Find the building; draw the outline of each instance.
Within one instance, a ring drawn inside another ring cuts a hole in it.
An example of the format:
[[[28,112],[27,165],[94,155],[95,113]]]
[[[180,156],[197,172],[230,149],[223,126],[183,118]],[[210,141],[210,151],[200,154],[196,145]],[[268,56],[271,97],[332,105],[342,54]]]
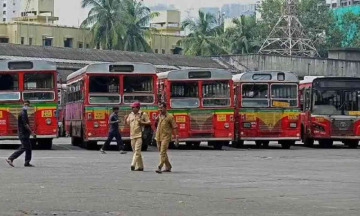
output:
[[[10,21],[15,17],[21,16],[20,15],[21,0],[3,0],[0,4],[0,23],[3,22],[8,22]]]
[[[360,5],[360,0],[326,0],[326,3],[328,7],[333,8],[345,7],[355,5]]]
[[[360,61],[360,48],[334,48],[328,50],[328,59],[349,60],[352,61]]]
[[[183,38],[181,35],[181,12],[177,10],[168,10],[164,11],[157,11],[160,15],[150,21],[150,27],[155,29],[155,33],[151,34],[148,42],[152,49],[154,53],[167,54],[180,54],[180,49],[177,45],[178,41],[179,41]]]
[[[248,15],[255,15],[256,11],[256,4],[248,4],[244,5],[240,4],[225,4],[221,9],[221,11],[225,18],[234,18],[239,17],[243,15],[247,16]]]
[[[34,22],[41,23],[52,24],[60,18],[54,16],[54,0],[29,0],[27,1],[23,0],[21,4],[20,10],[21,12],[19,17],[14,17],[13,20],[17,21],[21,21]]]

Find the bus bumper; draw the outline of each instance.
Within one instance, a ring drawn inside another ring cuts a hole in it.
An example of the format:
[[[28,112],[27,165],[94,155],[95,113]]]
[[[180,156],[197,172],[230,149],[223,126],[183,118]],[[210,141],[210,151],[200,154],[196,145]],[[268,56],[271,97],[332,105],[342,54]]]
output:
[[[231,141],[234,139],[231,137],[224,137],[222,138],[179,138],[179,142],[197,141],[201,142],[202,141]],[[174,142],[174,139],[173,140]]]
[[[87,141],[106,141],[107,139],[107,137],[90,137],[92,138],[88,138]],[[130,141],[130,137],[122,137],[122,140],[125,141]]]
[[[257,140],[262,141],[287,141],[285,140],[294,141],[299,141],[301,140],[300,137],[240,137],[240,140],[247,141],[259,141]]]
[[[0,140],[19,140],[19,137],[17,136],[0,136]]]
[[[332,136],[330,137],[313,137],[313,139],[318,140],[332,140],[336,141],[349,140],[360,140],[360,136]]]

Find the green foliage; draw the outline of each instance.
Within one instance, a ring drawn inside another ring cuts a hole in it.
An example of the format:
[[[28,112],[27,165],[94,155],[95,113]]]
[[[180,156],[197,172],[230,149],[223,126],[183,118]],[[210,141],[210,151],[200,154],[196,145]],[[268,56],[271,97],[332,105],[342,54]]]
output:
[[[150,9],[143,5],[142,1],[132,0],[82,0],[82,8],[89,7],[92,9],[88,12],[88,16],[82,23],[82,27],[89,27],[90,31],[93,36],[93,44],[99,48],[113,50],[111,49],[130,51],[152,52],[151,48],[145,39],[150,33],[150,29],[144,28],[152,18],[158,15],[157,13],[151,13]]]

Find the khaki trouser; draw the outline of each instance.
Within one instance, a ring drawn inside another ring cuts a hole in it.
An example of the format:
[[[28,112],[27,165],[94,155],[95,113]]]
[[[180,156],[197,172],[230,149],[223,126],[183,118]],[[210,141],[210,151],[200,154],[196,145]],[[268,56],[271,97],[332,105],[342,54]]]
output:
[[[168,154],[167,156],[167,151],[169,146],[169,142],[168,140],[165,140],[161,141],[157,141],[157,146],[160,153],[160,163],[158,167],[161,169],[165,163],[165,169],[171,169],[172,167],[169,161]]]
[[[131,165],[135,167],[135,169],[143,169],[144,167],[141,153],[142,143],[142,138],[134,138],[136,139],[131,139],[131,144],[133,152],[133,157]]]

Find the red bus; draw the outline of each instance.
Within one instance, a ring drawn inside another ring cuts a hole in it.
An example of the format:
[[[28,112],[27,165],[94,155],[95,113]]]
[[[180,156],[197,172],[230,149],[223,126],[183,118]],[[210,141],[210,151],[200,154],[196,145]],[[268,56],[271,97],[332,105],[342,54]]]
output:
[[[66,88],[67,90],[66,84],[57,84],[58,90],[58,107],[57,111],[58,125],[58,136],[61,137],[65,137],[66,135],[65,126],[66,104]]]
[[[101,63],[89,65],[71,74],[67,78],[67,88],[66,119],[65,123],[67,133],[71,138],[72,145],[80,145],[85,148],[90,149],[96,149],[98,141],[106,141],[109,129],[108,118],[112,111],[112,107],[119,107],[119,121],[120,119],[119,127],[124,141],[129,141],[130,132],[129,127],[125,125],[124,116],[128,115],[131,111],[130,104],[138,100],[142,105],[141,110],[148,113],[153,124],[158,112],[157,89],[156,83],[157,81],[156,70],[153,65],[145,63],[136,63],[121,62],[117,63]],[[143,150],[147,149],[148,143],[143,143]],[[129,149],[129,142],[126,142],[126,148]]]
[[[158,74],[159,91],[161,95],[162,101],[167,103],[169,113],[173,114],[178,126],[179,136],[179,142],[185,142],[189,146],[193,145],[198,148],[201,141],[206,141],[216,149],[221,149],[223,145],[233,140],[234,134],[234,113],[233,88],[232,75],[229,71],[216,69],[205,69],[201,70],[177,70]]]
[[[236,147],[241,147],[245,141],[254,141],[258,147],[262,146],[267,147],[270,141],[277,141],[282,147],[287,149],[294,145],[296,141],[300,140],[300,109],[298,93],[298,89],[299,81],[297,75],[291,72],[273,71],[257,71],[255,72],[247,72],[233,76],[233,80],[236,86],[236,104],[237,111],[236,122],[236,139],[234,143]]]
[[[27,100],[31,101],[31,106],[28,111],[28,114],[31,128],[37,135],[36,139],[32,140],[33,145],[38,144],[39,148],[48,149],[52,149],[52,139],[57,137],[57,121],[56,117],[57,101],[57,74],[56,65],[50,62],[37,60],[15,61],[0,61],[0,139],[4,140],[11,139],[18,139],[18,133],[17,122],[18,116],[22,109],[23,101]]]
[[[351,148],[357,148],[360,138],[360,78],[344,77],[314,77],[308,76],[302,81],[300,86],[302,102],[303,112],[301,116],[302,124],[302,137],[303,141],[306,146],[312,146],[314,143],[314,139],[318,141],[321,147],[331,147],[334,141],[342,141],[343,143]]]

